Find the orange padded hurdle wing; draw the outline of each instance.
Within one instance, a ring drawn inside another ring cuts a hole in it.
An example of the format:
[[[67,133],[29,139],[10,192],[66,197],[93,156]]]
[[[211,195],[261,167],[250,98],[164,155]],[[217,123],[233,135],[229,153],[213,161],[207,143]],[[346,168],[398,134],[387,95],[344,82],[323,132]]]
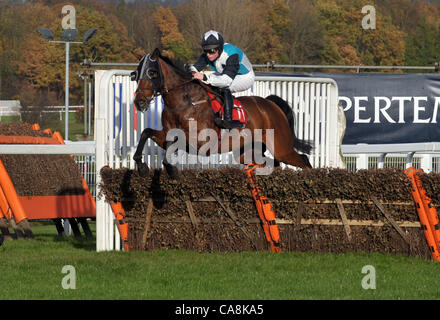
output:
[[[84,178],[81,174],[81,172],[79,172],[80,176],[81,176],[82,186],[85,192],[86,197],[88,198],[95,210],[95,212],[94,217],[96,214],[96,203],[92,195],[86,182]],[[58,131],[55,131],[52,135],[55,140],[60,144],[65,144],[65,142],[61,135]],[[71,154],[70,156],[73,161],[73,157]]]
[[[123,241],[124,245],[124,249],[129,252],[128,235],[128,223],[124,220],[125,216],[125,210],[124,210],[121,202],[113,203],[112,201],[111,206],[111,207],[116,219],[117,228],[118,228],[121,238]]]
[[[440,254],[440,222],[438,217],[436,208],[431,205],[432,200],[427,194],[425,188],[423,188],[421,179],[420,178],[420,174],[424,174],[423,169],[416,169],[414,175],[414,177],[419,194],[424,206],[425,211],[428,218],[433,235],[436,243]]]
[[[414,167],[409,167],[404,172],[408,177],[411,183],[411,190],[412,196],[414,200],[421,225],[429,248],[434,261],[440,261],[440,253],[432,231],[425,207],[422,199],[418,190],[415,174],[417,173]]]
[[[7,200],[6,202],[12,210],[17,223],[26,218],[31,219],[49,219],[64,218],[87,217],[96,217],[96,204],[86,182],[78,169],[78,175],[80,173],[84,195],[29,196],[18,196],[11,180],[2,162],[0,168],[0,185],[4,192]],[[65,144],[59,132],[54,132],[51,137],[15,136],[0,136],[0,144]],[[33,124],[32,130],[40,130],[39,124]],[[50,130],[46,128],[45,133],[51,134]],[[0,205],[2,204],[0,194]],[[3,206],[5,207],[3,200]]]
[[[5,219],[10,220],[12,219],[12,214],[11,209],[8,202],[6,197],[0,185],[0,211],[2,214]]]
[[[43,137],[21,136],[6,136],[0,135],[0,144],[58,144],[58,142],[55,138],[51,137]]]
[[[96,215],[96,209],[92,202],[90,202],[86,194],[80,195],[66,195],[44,196],[18,196],[19,200],[29,220],[66,218],[95,217]]]
[[[24,210],[21,204],[13,184],[1,160],[0,161],[0,185],[13,212],[14,217],[17,224],[23,220],[27,218]]]
[[[0,206],[0,219],[5,218],[6,218],[6,214],[3,213],[4,209],[3,211],[2,206]]]
[[[256,184],[254,169],[260,165],[250,164],[245,167],[246,171],[250,180],[251,193],[254,199],[259,216],[262,223],[264,233],[269,244],[272,252],[281,252],[280,243],[279,245],[280,237],[279,228],[276,222],[275,217],[275,213],[272,208],[270,201],[264,196],[260,196],[260,188]]]

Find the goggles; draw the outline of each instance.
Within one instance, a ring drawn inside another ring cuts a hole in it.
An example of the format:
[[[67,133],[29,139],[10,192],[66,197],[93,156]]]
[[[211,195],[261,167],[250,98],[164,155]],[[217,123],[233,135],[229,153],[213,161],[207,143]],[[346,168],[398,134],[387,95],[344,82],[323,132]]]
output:
[[[211,49],[204,49],[204,53],[209,54],[216,54],[214,53],[218,52],[218,48],[215,48]]]

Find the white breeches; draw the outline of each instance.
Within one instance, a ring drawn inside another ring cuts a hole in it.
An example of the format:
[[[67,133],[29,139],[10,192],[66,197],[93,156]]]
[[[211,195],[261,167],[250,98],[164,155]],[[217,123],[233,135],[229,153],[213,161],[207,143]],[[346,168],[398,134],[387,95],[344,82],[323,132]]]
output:
[[[232,93],[244,91],[250,88],[253,84],[255,79],[255,75],[253,71],[250,71],[249,73],[241,75],[236,75],[233,81],[228,75],[224,74],[210,72],[206,72],[208,80],[204,82],[217,87],[224,88],[229,88]]]
[[[242,75],[237,75],[234,79],[229,87],[232,93],[243,91],[244,91],[250,88],[253,84],[255,79],[255,75],[253,71],[250,71],[249,73]]]

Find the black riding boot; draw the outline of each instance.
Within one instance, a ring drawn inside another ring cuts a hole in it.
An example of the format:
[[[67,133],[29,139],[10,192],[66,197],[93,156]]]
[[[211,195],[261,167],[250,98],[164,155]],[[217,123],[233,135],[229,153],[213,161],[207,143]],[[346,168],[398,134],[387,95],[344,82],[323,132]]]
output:
[[[215,122],[218,127],[226,129],[232,129],[232,118],[233,98],[231,92],[229,89],[226,88],[221,90],[222,93],[224,98],[224,119],[219,118],[215,118]]]

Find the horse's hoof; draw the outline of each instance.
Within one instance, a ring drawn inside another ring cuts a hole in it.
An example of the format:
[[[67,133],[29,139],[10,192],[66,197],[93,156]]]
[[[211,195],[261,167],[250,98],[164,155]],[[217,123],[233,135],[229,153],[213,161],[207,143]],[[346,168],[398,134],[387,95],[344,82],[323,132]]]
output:
[[[137,166],[138,172],[141,177],[146,177],[148,175],[149,171],[149,166],[148,168],[147,164],[144,163],[141,163],[137,164]]]
[[[165,165],[165,168],[168,175],[171,179],[176,179],[178,176],[178,170],[175,166],[171,165]]]

